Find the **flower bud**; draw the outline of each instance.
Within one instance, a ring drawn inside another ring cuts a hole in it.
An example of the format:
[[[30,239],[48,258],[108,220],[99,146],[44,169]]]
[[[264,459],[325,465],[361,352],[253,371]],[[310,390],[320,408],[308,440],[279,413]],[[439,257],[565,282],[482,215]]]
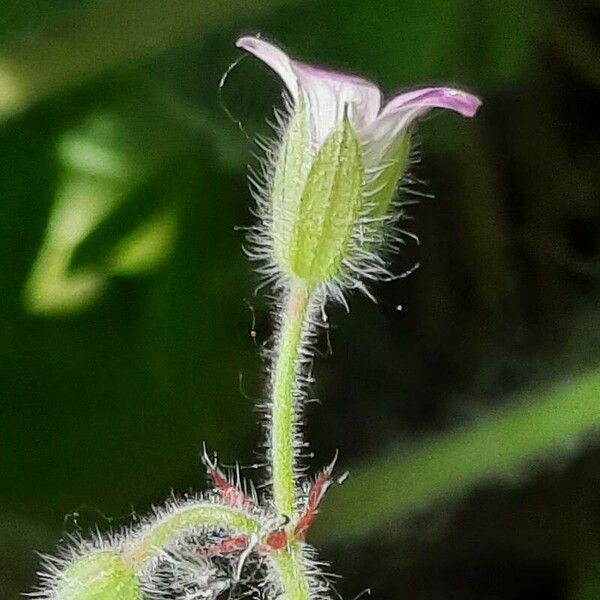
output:
[[[125,562],[121,555],[113,551],[99,551],[78,559],[69,566],[58,579],[56,587],[56,600],[139,600],[143,597],[133,568]]]

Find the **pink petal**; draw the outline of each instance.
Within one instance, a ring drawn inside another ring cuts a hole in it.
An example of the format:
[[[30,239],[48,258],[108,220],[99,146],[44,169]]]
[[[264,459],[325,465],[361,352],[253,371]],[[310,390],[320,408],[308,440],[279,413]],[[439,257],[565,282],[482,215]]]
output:
[[[385,106],[376,120],[358,132],[365,146],[365,158],[367,166],[376,165],[385,159],[387,153],[397,139],[405,133],[417,121],[425,116],[434,108],[442,108],[452,110],[466,117],[473,117],[481,105],[481,100],[475,96],[457,89],[440,87],[441,88],[426,88],[398,95]]]
[[[381,92],[375,84],[363,78],[334,71],[326,70],[296,61],[292,61],[292,67],[298,78],[299,83],[310,108],[310,121],[313,127],[313,138],[317,144],[322,143],[327,136],[343,119],[345,113],[356,129],[361,129],[375,120],[379,112],[381,104]]]
[[[283,81],[291,95],[295,103],[298,99],[298,83],[296,75],[292,67],[292,62],[286,53],[276,46],[258,37],[246,36],[237,39],[236,46],[252,54],[262,61],[274,71]]]
[[[384,108],[381,113],[382,116],[396,111],[401,109],[408,110],[412,108],[445,108],[457,112],[466,117],[473,117],[481,105],[481,100],[475,96],[458,89],[442,87],[435,88],[426,88],[406,93],[401,94],[392,99]]]
[[[260,38],[247,36],[238,39],[236,46],[249,52],[261,60],[280,76],[296,103],[301,95],[307,102],[310,127],[313,141],[318,147],[328,135],[342,120],[345,113],[358,130],[375,121],[381,106],[381,94],[379,89],[374,83],[356,76],[328,70],[290,59],[286,53],[276,46]]]

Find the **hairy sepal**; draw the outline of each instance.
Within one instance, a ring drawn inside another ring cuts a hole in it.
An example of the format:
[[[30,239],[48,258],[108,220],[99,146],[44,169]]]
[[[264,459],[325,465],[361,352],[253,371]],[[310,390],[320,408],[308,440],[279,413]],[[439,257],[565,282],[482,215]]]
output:
[[[273,252],[275,260],[283,271],[289,273],[294,260],[294,249],[290,241],[294,238],[305,182],[312,160],[309,135],[307,110],[304,102],[300,102],[297,108],[290,118],[284,133],[274,173],[271,195],[272,199],[272,224]]]
[[[363,165],[359,142],[349,121],[345,118],[340,127],[327,138],[314,159],[303,190],[294,234],[290,242],[290,267],[294,277],[304,282],[309,289],[334,279],[340,272],[343,260],[347,255],[353,230],[359,217],[362,199]]]
[[[399,181],[404,177],[408,168],[411,145],[411,134],[407,132],[398,138],[382,159],[382,166],[372,177],[368,178],[365,188],[365,194],[368,198],[369,209],[368,216],[375,218],[382,218],[388,215]]]

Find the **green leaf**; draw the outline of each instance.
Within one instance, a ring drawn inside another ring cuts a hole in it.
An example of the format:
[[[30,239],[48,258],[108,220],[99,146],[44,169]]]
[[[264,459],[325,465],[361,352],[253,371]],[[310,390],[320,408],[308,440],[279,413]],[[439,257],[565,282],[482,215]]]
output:
[[[518,398],[508,408],[474,424],[440,436],[407,452],[393,451],[352,472],[352,476],[341,492],[332,496],[317,522],[318,534],[329,540],[347,540],[365,536],[384,527],[391,531],[393,524],[437,502],[454,500],[479,483],[520,474],[532,460],[542,459],[549,454],[577,449],[576,441],[600,428],[599,396],[600,392],[600,370],[573,380],[556,388]]]
[[[15,36],[15,43],[0,50],[0,121],[23,111],[43,99],[109,71],[144,59],[174,46],[178,46],[216,28],[239,20],[250,13],[255,16],[281,6],[286,0],[248,0],[243,3],[220,0],[202,4],[194,0],[174,0],[168,3],[161,0],[102,0],[58,22],[49,30],[23,32],[22,40]]]

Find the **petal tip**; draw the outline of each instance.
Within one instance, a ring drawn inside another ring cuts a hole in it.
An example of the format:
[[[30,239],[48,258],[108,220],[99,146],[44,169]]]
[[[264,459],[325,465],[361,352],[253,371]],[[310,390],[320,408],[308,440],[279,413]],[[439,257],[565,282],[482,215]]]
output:
[[[432,105],[452,110],[467,118],[471,118],[475,116],[482,104],[481,100],[479,97],[459,89],[451,88],[440,88],[432,90],[433,94],[431,95]]]
[[[462,104],[461,111],[460,111],[463,116],[470,118],[474,117],[482,105],[483,104],[482,100],[478,96],[464,92],[461,92],[464,101]]]
[[[282,49],[268,41],[257,35],[258,36],[241,36],[235,43],[236,47],[250,53],[260,60],[273,70],[283,81],[295,100],[297,93],[296,76],[292,68],[291,59]]]
[[[240,36],[235,43],[235,46],[238,48],[249,51],[256,48],[256,42],[259,38],[252,36]]]
[[[439,108],[448,109],[458,113],[465,117],[469,118],[473,118],[482,104],[481,98],[459,89],[448,87],[434,87],[432,88],[424,88],[400,94],[391,100],[383,110],[383,114],[389,114],[400,110],[405,111],[410,109],[419,108],[428,109]]]

